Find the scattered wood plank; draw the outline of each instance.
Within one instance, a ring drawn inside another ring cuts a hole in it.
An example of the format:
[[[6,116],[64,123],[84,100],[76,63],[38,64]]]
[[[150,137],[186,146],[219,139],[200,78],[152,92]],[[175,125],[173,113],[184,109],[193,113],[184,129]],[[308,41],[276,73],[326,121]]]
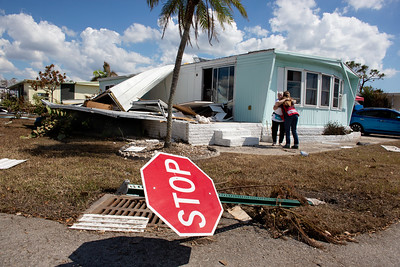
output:
[[[145,217],[133,216],[110,215],[90,214],[84,214],[77,222],[70,227],[72,229],[87,230],[104,231],[127,232],[143,232],[147,225],[149,219]]]

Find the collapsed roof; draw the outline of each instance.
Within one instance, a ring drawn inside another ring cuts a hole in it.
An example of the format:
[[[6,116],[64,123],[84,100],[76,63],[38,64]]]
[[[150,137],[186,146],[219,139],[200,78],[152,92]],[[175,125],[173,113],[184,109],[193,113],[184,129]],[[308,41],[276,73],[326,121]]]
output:
[[[112,87],[94,98],[93,101],[108,104],[114,104],[122,111],[128,111],[131,107],[133,102],[138,100],[162,81],[173,71],[174,65],[167,65],[162,67],[157,68],[146,71],[132,77]]]

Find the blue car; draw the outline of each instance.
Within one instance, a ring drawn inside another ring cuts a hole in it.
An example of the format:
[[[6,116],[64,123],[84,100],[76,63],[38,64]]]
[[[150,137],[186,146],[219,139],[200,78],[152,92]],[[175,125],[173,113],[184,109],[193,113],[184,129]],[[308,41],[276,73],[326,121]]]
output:
[[[354,110],[351,118],[350,125],[353,131],[357,131],[367,135],[371,133],[382,134],[396,135],[400,135],[400,112],[392,109],[384,108],[365,108],[358,110]]]

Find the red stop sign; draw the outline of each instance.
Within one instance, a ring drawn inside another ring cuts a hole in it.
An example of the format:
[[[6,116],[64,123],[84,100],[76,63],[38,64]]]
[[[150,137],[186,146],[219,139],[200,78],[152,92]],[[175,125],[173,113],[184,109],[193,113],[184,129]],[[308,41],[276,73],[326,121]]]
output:
[[[188,158],[164,153],[159,153],[141,168],[141,175],[147,203],[148,207],[180,236],[200,236],[213,235],[223,211],[222,206],[220,202],[212,179],[209,177]]]

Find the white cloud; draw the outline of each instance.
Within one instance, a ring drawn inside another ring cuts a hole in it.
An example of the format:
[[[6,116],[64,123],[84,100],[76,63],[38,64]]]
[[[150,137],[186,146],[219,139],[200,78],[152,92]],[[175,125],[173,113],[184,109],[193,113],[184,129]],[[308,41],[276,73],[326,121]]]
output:
[[[376,26],[372,26],[353,17],[346,17],[336,13],[324,13],[320,16],[314,0],[277,0],[274,12],[275,17],[270,20],[271,27],[273,32],[284,33],[287,49],[293,51],[335,58],[341,58],[344,60],[353,60],[368,65],[372,68],[382,68],[382,61],[386,54],[387,50],[392,43],[391,40],[393,37],[385,33],[381,33]]]
[[[257,37],[267,37],[268,35],[268,30],[262,28],[261,26],[257,25],[258,26],[250,27],[246,27],[244,28],[245,32],[246,32]]]
[[[398,74],[400,71],[392,68],[387,68],[389,69],[384,69],[381,71],[380,72],[385,74],[384,80],[386,78],[391,78]]]
[[[87,60],[89,66],[92,66],[92,70],[98,69],[103,66],[103,61],[107,61],[113,70],[117,72],[121,71],[125,73],[134,73],[136,70],[136,66],[142,64],[151,64],[152,60],[135,52],[129,51],[121,47],[122,38],[117,32],[106,29],[95,30],[89,27],[84,30],[81,34],[82,41],[82,45],[81,49],[82,53]]]
[[[9,61],[5,58],[1,56],[0,57],[0,71],[3,72],[11,72],[16,70],[16,67]]]
[[[160,38],[161,30],[134,23],[121,33],[108,29],[96,29],[89,27],[78,34],[64,26],[59,27],[46,21],[35,22],[31,15],[23,14],[4,15],[0,14],[0,70],[4,73],[13,73],[27,76],[22,78],[35,78],[39,70],[43,70],[44,66],[53,63],[59,66],[73,80],[89,80],[94,70],[102,68],[104,60],[108,62],[113,70],[121,75],[140,72],[153,66],[174,63],[180,39],[178,27],[176,20],[170,22],[163,39]],[[273,6],[273,18],[269,20],[270,30],[257,26],[239,29],[235,22],[222,28],[218,23],[216,27],[218,42],[215,38],[210,46],[206,32],[199,32],[197,43],[192,32],[192,46],[186,46],[183,62],[191,62],[194,54],[211,58],[228,56],[258,50],[273,48],[356,61],[378,69],[383,69],[382,63],[393,37],[380,31],[376,26],[372,26],[353,17],[347,17],[336,12],[321,14],[314,0],[276,0]],[[152,52],[149,56],[145,56],[136,51],[136,47],[151,46]],[[27,66],[16,68],[14,61],[25,62]],[[389,70],[385,72],[395,73]]]
[[[74,37],[78,34],[72,30],[67,28],[66,26],[62,26],[62,30],[67,36]]]
[[[22,13],[20,14],[14,14],[8,15],[4,17],[5,26],[7,30],[8,35],[13,39],[15,44],[17,44],[19,48],[25,50],[38,51],[50,53],[56,53],[58,49],[60,49],[59,45],[65,40],[65,35],[60,28],[54,25],[47,22],[48,21],[43,21],[36,23],[31,16]]]
[[[361,9],[369,9],[380,10],[383,6],[385,2],[385,0],[346,0],[347,3],[356,10]]]
[[[117,72],[124,74],[137,72],[137,69],[142,67],[141,65],[148,65],[153,64],[152,59],[141,55],[133,51],[129,51],[122,46],[123,37],[118,33],[114,31],[106,29],[93,29],[89,27],[82,31],[78,37],[74,32],[65,27],[59,27],[46,21],[37,22],[29,15],[23,13],[19,14],[15,14],[0,16],[0,56],[2,56],[2,71],[7,71],[3,68],[8,68],[7,72],[13,72],[17,75],[31,75],[23,78],[32,78],[32,73],[36,77],[39,70],[43,70],[44,66],[52,63],[58,65],[72,78],[79,80],[88,80],[92,75],[93,70],[102,68],[104,60],[110,63],[112,69]],[[32,66],[18,70],[10,63],[14,60],[18,60]],[[132,29],[139,29],[139,34],[152,29],[135,24],[126,30],[127,33],[132,33]],[[71,37],[71,41],[66,40],[66,36]],[[154,35],[158,30],[153,30]],[[6,32],[7,37],[3,36]]]
[[[123,41],[129,43],[139,43],[144,42],[150,40],[160,39],[161,35],[160,31],[152,28],[151,27],[142,25],[143,24],[133,23],[129,28],[124,31],[123,37]]]

